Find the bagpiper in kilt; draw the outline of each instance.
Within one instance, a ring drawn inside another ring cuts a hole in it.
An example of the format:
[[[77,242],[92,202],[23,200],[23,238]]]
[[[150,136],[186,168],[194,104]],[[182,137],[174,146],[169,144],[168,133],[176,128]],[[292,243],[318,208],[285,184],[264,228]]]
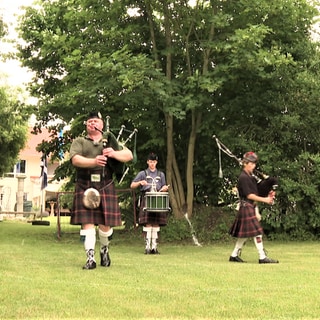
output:
[[[231,228],[229,233],[234,237],[241,238],[248,238],[258,236],[263,234],[263,229],[260,223],[257,219],[255,214],[255,210],[256,204],[244,200],[240,200],[240,207],[234,222]]]
[[[269,204],[273,204],[273,195],[262,197],[264,196],[259,196],[258,190],[257,181],[253,176],[253,171],[258,160],[257,155],[253,152],[247,152],[242,159],[243,169],[239,177],[237,188],[240,200],[240,206],[234,222],[229,231],[230,235],[237,238],[235,246],[229,258],[229,262],[244,262],[240,257],[241,251],[248,238],[253,238],[256,247],[259,255],[259,264],[272,263],[278,263],[278,260],[274,260],[268,257],[265,252],[262,239],[263,231],[261,224],[256,215],[256,210],[257,202],[263,202]]]
[[[70,223],[74,225],[81,225],[80,235],[84,242],[87,259],[83,269],[90,270],[96,268],[95,254],[96,236],[96,226],[98,226],[98,231],[100,243],[100,255],[101,261],[100,265],[104,267],[109,267],[111,263],[109,252],[109,245],[113,232],[113,226],[121,226],[121,218],[120,209],[113,179],[113,170],[108,160],[112,161],[125,162],[132,160],[133,156],[131,151],[124,147],[120,150],[116,150],[107,143],[106,138],[103,137],[103,128],[104,124],[100,112],[91,112],[87,118],[86,125],[87,135],[84,137],[78,137],[72,143],[70,149],[70,160],[72,164],[76,169],[76,180],[74,197]]]
[[[103,179],[102,174],[102,170],[87,170],[86,174],[80,173],[78,176],[75,187],[75,194],[73,204],[73,209],[71,213],[71,219],[70,223],[76,225],[88,224],[112,226],[120,226],[122,223],[121,218],[121,214],[115,187],[112,179]],[[83,200],[84,192],[89,188],[94,188],[99,191],[101,199],[100,206],[97,208],[89,209],[84,206]],[[91,182],[90,179],[91,174],[102,176],[101,182]],[[106,166],[105,171],[111,170]]]

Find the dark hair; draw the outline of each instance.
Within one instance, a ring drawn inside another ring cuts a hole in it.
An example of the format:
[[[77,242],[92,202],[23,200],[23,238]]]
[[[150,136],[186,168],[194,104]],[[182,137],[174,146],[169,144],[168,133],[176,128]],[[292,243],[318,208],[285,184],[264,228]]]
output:
[[[101,113],[96,111],[93,111],[89,113],[87,117],[87,120],[96,118],[101,119],[102,119],[102,117]]]
[[[148,155],[148,156],[147,160],[154,160],[158,161],[158,157],[157,154],[156,154],[152,152]]]

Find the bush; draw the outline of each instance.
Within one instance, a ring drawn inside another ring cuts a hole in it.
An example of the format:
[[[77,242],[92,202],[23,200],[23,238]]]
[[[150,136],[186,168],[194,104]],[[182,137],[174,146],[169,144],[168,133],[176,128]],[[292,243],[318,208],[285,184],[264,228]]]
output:
[[[161,237],[162,241],[166,241],[170,242],[177,241],[182,241],[187,239],[190,238],[190,230],[186,220],[181,218],[182,219],[176,219],[171,213],[168,218],[168,222],[166,227],[161,228]]]
[[[203,205],[197,205],[194,209],[194,214],[189,218],[191,225],[191,227],[186,218],[176,219],[172,215],[169,217],[167,226],[161,229],[162,237],[162,241],[189,241],[193,234],[193,232],[200,243],[209,243],[213,241],[225,241],[230,239],[228,232],[235,216],[235,211],[227,207],[214,207]]]

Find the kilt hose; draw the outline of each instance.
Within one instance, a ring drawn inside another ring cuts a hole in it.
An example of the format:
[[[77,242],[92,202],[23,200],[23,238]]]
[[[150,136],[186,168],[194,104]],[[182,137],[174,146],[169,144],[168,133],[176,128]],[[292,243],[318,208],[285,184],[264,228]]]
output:
[[[118,226],[122,225],[120,209],[118,199],[113,181],[109,180],[100,182],[93,182],[86,180],[78,179],[76,183],[75,189],[75,193],[73,201],[73,207],[71,213],[71,217],[70,224],[75,225],[89,224],[111,226]],[[89,209],[84,207],[83,200],[83,196],[86,189],[91,187],[96,189],[99,191],[101,199],[100,206],[95,209]]]
[[[155,212],[143,210],[145,206],[146,200],[144,196],[141,196],[141,199],[139,213],[139,225],[144,225],[149,224],[162,226],[166,226],[167,224],[167,216],[168,212],[165,211],[161,212]]]
[[[229,234],[237,238],[249,238],[264,234],[263,233],[263,229],[255,214],[255,206],[250,203],[242,201],[240,204],[240,207],[235,220],[232,226],[229,231]]]

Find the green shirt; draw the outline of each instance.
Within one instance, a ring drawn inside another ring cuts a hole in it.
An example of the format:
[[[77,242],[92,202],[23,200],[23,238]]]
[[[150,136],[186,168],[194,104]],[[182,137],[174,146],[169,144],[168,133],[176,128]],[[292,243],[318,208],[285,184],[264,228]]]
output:
[[[70,159],[71,159],[76,155],[80,155],[87,158],[94,158],[98,155],[101,155],[102,153],[103,148],[102,144],[102,140],[101,139],[98,143],[94,143],[92,139],[87,136],[88,137],[79,137],[74,140],[71,145],[70,150]],[[93,168],[91,169],[102,169],[100,168],[102,167],[98,166]]]

